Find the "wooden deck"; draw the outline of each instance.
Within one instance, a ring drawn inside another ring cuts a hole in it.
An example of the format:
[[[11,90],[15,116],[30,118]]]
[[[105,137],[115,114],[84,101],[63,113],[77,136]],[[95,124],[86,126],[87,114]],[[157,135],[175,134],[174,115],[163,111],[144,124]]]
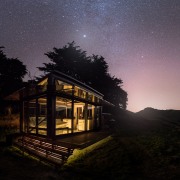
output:
[[[97,132],[87,132],[79,134],[78,133],[73,135],[69,137],[65,137],[57,139],[58,144],[63,144],[64,146],[71,147],[74,149],[82,149],[91,145],[92,144],[93,144],[110,135],[110,133],[99,131]]]
[[[43,137],[39,137],[34,135],[22,135],[18,137],[14,140],[13,145],[18,147],[19,148],[24,152],[22,153],[26,152],[30,154],[37,157],[41,160],[53,164],[57,166],[61,165],[66,162],[66,161],[71,154],[73,154],[73,150],[76,149],[82,149],[91,145],[110,135],[110,134],[104,132],[98,131],[100,132],[92,132],[80,133],[74,134],[70,136],[60,136],[58,137],[54,140]]]

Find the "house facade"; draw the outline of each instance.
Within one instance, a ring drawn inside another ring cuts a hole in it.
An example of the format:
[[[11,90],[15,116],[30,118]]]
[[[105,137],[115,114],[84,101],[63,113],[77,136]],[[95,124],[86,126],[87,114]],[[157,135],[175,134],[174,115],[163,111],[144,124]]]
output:
[[[58,136],[64,135],[95,130],[100,129],[102,125],[102,116],[101,118],[102,111],[103,95],[97,91],[88,86],[81,82],[71,77],[56,71],[48,74],[36,83],[32,83],[28,86],[18,91],[18,98],[20,101],[20,131],[21,133],[37,135],[38,136],[45,136],[52,139]],[[13,96],[17,98],[17,94]]]

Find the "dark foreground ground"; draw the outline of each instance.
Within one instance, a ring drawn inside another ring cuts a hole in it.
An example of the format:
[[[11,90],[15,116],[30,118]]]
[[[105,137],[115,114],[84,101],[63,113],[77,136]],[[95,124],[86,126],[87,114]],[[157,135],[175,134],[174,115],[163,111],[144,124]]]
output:
[[[12,180],[17,179],[21,180],[30,179],[46,179],[59,179],[58,176],[57,172],[52,168],[37,161],[37,160],[29,158],[30,157],[23,156],[15,149],[7,147],[6,147],[1,144],[0,163],[0,179],[3,180]]]
[[[122,113],[116,112],[114,118],[117,121],[111,121],[104,130],[111,132],[112,135],[97,143],[83,150],[75,150],[73,156],[69,158],[68,162],[62,167],[57,168],[44,164],[38,160],[32,158],[26,155],[24,156],[16,149],[7,146],[3,143],[0,144],[0,179],[41,179],[45,180],[58,179],[83,179],[123,179],[125,180],[130,179],[134,180],[139,179],[158,179],[165,180],[171,179],[173,180],[180,179],[180,137],[179,114],[176,112],[175,116],[171,111],[171,116],[166,114],[160,116],[156,111],[156,115],[152,116],[148,119],[142,112],[139,114],[135,114],[130,112]]]

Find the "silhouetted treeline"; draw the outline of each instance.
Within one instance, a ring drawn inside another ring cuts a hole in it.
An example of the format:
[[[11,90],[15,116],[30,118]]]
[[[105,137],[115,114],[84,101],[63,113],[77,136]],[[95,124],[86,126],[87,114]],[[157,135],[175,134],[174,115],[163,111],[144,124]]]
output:
[[[2,49],[5,47],[0,47],[0,112],[2,113],[3,110],[5,106],[8,106],[8,102],[5,102],[3,99],[4,97],[17,90],[23,86],[23,78],[27,72],[26,67],[19,59],[15,58],[8,58]]]
[[[50,72],[54,70],[60,71],[77,79],[83,82],[92,87],[100,92],[104,95],[104,99],[108,101],[121,108],[126,109],[127,101],[127,92],[122,89],[123,80],[110,75],[108,68],[109,68],[107,63],[103,57],[97,55],[87,56],[86,52],[82,50],[72,42],[62,48],[53,48],[53,51],[45,54],[47,56],[48,56],[51,62],[49,63],[44,63],[44,67],[38,67],[39,70],[46,72]],[[24,85],[23,81],[23,77],[27,74],[27,70],[25,65],[17,58],[8,58],[3,51],[3,47],[0,47],[0,96],[1,100],[6,96],[14,91],[19,89]]]
[[[124,109],[126,109],[127,101],[127,92],[124,91],[121,87],[123,83],[124,82],[120,79],[110,75],[108,71],[108,65],[104,58],[101,56],[96,55],[88,56],[87,56],[86,52],[81,50],[78,45],[77,47],[74,42],[72,42],[62,48],[53,48],[53,51],[47,53],[44,55],[47,55],[51,62],[49,63],[44,63],[44,67],[38,67],[39,70],[46,72],[50,72],[54,70],[57,70],[73,77],[83,82],[97,90],[103,94],[104,94],[104,99],[108,100],[109,101],[115,105]]]
[[[2,50],[3,47],[0,47],[0,95],[3,96],[8,94],[12,92],[22,86],[23,80],[23,78],[27,72],[26,67],[19,59],[15,58],[8,58],[4,53]]]

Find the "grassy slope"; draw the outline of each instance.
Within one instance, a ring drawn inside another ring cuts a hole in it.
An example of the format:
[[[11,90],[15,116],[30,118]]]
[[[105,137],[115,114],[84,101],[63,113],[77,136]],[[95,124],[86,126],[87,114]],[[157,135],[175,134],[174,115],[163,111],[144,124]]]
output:
[[[179,179],[180,172],[179,161],[180,154],[179,149],[180,145],[179,136],[179,132],[180,128],[172,123],[168,123],[162,124],[161,121],[159,122],[152,120],[146,120],[141,116],[130,112],[120,115],[116,114],[116,123],[113,129],[114,134],[111,139],[94,148],[92,148],[93,150],[87,153],[79,152],[81,155],[79,159],[78,155],[76,161],[70,161],[64,166],[64,171],[70,172],[74,172],[75,177],[79,179],[84,179],[85,176],[88,179],[104,178],[113,179]]]
[[[58,174],[50,167],[41,163],[38,161],[34,159],[28,157],[27,155],[23,156],[17,149],[4,147],[3,147],[1,143],[0,154],[0,179],[3,180],[10,180],[17,179],[22,180],[26,179],[41,180],[56,179],[60,179]]]
[[[146,116],[142,114],[136,114],[129,112],[116,112],[114,117],[116,120],[113,124],[109,124],[109,131],[113,132],[113,135],[83,150],[76,150],[65,165],[61,169],[54,171],[50,168],[30,159],[21,157],[17,152],[13,153],[5,151],[0,153],[1,162],[0,165],[0,177],[7,179],[14,179],[14,177],[18,177],[18,179],[69,179],[136,179],[180,179],[179,172],[180,172],[179,161],[180,154],[179,150],[180,146],[179,133],[180,129],[178,125],[179,119],[172,117],[174,123],[168,122],[171,118],[170,115],[166,114],[160,118],[155,118],[150,115]]]

